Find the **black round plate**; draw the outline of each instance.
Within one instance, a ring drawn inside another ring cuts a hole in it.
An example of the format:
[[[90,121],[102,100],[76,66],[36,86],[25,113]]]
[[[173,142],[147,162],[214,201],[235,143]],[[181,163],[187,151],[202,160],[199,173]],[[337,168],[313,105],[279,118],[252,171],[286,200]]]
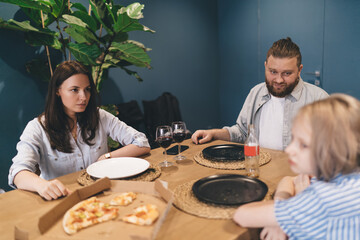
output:
[[[246,177],[248,176],[233,174],[225,174],[221,175],[214,175],[200,179],[193,184],[192,190],[195,196],[200,200],[209,203],[219,204],[226,205],[239,205],[255,201],[259,201],[263,199],[266,195],[268,191],[267,185],[263,182],[257,179]]]
[[[221,145],[215,145],[205,148],[202,152],[205,159],[216,161],[240,161],[238,160],[243,161],[244,159],[244,147],[243,145],[229,144],[225,144]]]

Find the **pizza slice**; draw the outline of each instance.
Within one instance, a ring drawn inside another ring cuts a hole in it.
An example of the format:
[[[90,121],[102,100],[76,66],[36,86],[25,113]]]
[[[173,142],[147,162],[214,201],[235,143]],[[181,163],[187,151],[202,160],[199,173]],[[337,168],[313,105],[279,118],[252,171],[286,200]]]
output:
[[[133,202],[136,199],[137,195],[136,193],[132,192],[125,192],[127,193],[123,193],[119,195],[118,195],[115,197],[110,201],[110,205],[117,206],[126,206]]]
[[[136,208],[134,210],[133,214],[129,214],[121,219],[125,222],[132,223],[138,225],[151,225],[159,216],[159,212],[156,206],[152,204],[146,204],[148,205],[143,205]]]
[[[111,220],[117,217],[118,209],[107,204],[101,201],[97,197],[93,197],[86,200],[82,201],[78,203],[66,212],[63,219],[63,227],[66,233],[73,234],[84,228],[103,222]]]

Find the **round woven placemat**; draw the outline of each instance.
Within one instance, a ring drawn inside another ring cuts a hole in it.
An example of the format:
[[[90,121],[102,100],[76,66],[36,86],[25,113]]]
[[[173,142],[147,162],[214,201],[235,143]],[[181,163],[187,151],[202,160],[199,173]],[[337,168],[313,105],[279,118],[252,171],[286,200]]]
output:
[[[121,180],[141,181],[145,181],[150,182],[154,180],[160,176],[161,174],[161,167],[157,166],[151,164],[149,168],[144,172],[130,177],[125,178],[121,178]],[[95,182],[98,178],[93,177],[89,175],[86,171],[87,170],[83,170],[77,179],[77,181],[80,185],[85,186],[89,185]]]
[[[204,158],[202,152],[198,153],[194,155],[194,160],[199,164],[207,167],[219,169],[230,170],[245,169],[245,166],[244,161],[215,161]],[[261,166],[271,161],[271,154],[260,149],[260,158],[259,162],[260,166]]]
[[[212,219],[232,219],[233,215],[235,211],[239,206],[234,206],[222,205],[207,203],[201,201],[193,194],[192,187],[196,180],[177,186],[174,191],[174,205],[181,210],[190,214],[200,217]],[[270,189],[264,199],[264,200],[268,200],[272,199],[272,192]]]

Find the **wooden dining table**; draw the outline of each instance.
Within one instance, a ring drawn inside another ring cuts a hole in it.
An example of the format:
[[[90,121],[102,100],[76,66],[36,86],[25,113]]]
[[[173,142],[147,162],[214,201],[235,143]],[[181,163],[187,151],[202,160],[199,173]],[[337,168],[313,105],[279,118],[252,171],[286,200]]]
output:
[[[212,219],[200,217],[186,213],[174,206],[172,206],[160,230],[157,235],[156,239],[166,240],[179,239],[205,239],[209,240],[214,239],[238,239],[258,239],[259,233],[259,229],[249,229],[238,226],[235,222],[230,219]],[[0,239],[14,239],[15,229],[16,225],[28,219],[33,219],[43,214],[59,203],[60,200],[47,201],[43,199],[36,193],[20,190],[13,190],[0,195]],[[183,141],[182,145],[186,145],[190,148],[181,153],[187,158],[185,160],[177,161],[173,160],[173,156],[168,154],[168,160],[175,163],[173,166],[161,169],[160,179],[168,183],[168,187],[172,192],[179,185],[213,175],[222,174],[245,174],[245,170],[224,170],[207,167],[200,165],[194,160],[194,156],[207,147],[220,144],[229,144],[229,142],[217,140],[204,144],[196,145],[190,139]],[[271,158],[270,162],[260,167],[260,175],[259,179],[267,185],[270,191],[274,191],[279,181],[285,176],[293,176],[294,174],[289,167],[286,154],[282,151],[266,149],[261,150],[270,153]],[[77,181],[80,172],[75,172],[58,178],[61,181],[71,190],[75,190],[82,187]],[[153,150],[147,155],[141,157],[153,164],[158,164],[164,160],[163,149],[158,148]]]

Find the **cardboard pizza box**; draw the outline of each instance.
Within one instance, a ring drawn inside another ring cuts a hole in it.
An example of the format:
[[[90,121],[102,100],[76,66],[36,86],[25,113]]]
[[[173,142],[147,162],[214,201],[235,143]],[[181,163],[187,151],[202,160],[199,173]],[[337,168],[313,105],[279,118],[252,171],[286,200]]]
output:
[[[20,223],[15,226],[15,239],[23,240],[42,239],[99,239],[111,240],[114,239],[129,239],[150,240],[155,238],[171,207],[173,195],[164,185],[167,184],[158,179],[154,182],[124,181],[120,180],[111,180],[105,178],[97,181],[93,184],[83,188],[76,190],[47,212],[39,216],[34,216]],[[108,203],[115,196],[120,193],[130,191],[138,193],[137,199],[128,206],[119,206],[119,215],[116,219],[106,222],[97,224],[81,230],[73,235],[69,235],[63,230],[62,222],[65,212],[77,203],[90,197],[95,195],[102,201]],[[160,215],[156,222],[149,226],[139,226],[121,221],[121,217],[131,213],[137,207],[148,203],[157,205]]]

